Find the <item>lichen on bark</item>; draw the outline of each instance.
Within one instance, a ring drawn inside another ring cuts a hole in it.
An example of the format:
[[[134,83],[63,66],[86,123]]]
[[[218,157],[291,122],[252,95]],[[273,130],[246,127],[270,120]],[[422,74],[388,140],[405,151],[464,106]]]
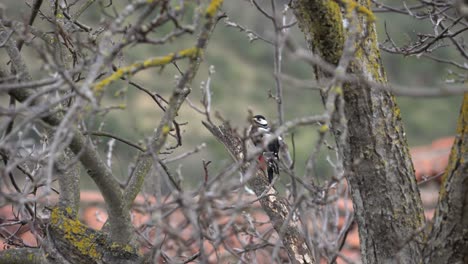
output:
[[[296,15],[300,21],[299,26],[304,34],[307,41],[313,51],[322,56],[327,61],[333,64],[337,64],[342,54],[344,39],[342,20],[342,16],[340,10],[340,6],[334,1],[294,1],[293,5]]]
[[[71,217],[69,214],[72,210],[63,210],[59,207],[52,209],[48,231],[54,244],[54,248],[71,263],[134,263],[138,262],[141,258],[134,247],[128,244],[123,245],[110,240],[109,236],[105,233],[91,229],[76,219]]]

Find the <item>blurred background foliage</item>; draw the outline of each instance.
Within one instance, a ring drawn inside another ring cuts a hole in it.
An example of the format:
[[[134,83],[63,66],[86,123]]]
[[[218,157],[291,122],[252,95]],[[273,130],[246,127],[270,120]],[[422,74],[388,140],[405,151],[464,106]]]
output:
[[[189,99],[200,107],[201,98],[200,83],[208,78],[208,66],[213,65],[216,71],[211,80],[212,100],[212,110],[218,112],[241,132],[248,126],[247,120],[248,108],[273,120],[277,119],[275,100],[269,97],[269,91],[274,92],[275,88],[273,74],[273,46],[259,40],[250,43],[246,33],[225,25],[224,21],[220,21],[209,43],[205,60],[194,82]],[[95,116],[93,126],[135,142],[150,136],[163,114],[150,97],[121,80],[111,85],[107,91],[103,107],[116,106],[123,109],[112,110],[106,116]],[[462,96],[437,98],[397,98],[410,146],[428,144],[436,138],[453,135]],[[223,148],[200,123],[204,117],[185,104],[176,121],[187,124],[182,127],[183,146],[167,156],[174,156],[192,149],[204,141],[208,146],[199,153],[191,156],[178,164],[168,164],[174,174],[180,169],[185,187],[198,186],[203,174],[202,160],[213,161],[208,170],[214,175],[231,160]],[[382,53],[383,62],[390,83],[410,87],[436,87],[444,83],[449,76],[450,66],[416,56],[406,57]],[[380,43],[386,39],[385,27],[394,41],[402,45],[416,38],[416,32],[432,32],[432,28],[424,22],[401,15],[377,13],[377,25]],[[314,89],[292,86],[283,82],[285,114],[286,119],[321,113],[323,109],[319,93]],[[253,30],[269,39],[273,39],[272,26],[248,1],[225,1],[223,8],[230,20]],[[143,71],[132,77],[133,81],[168,99],[179,71],[171,65],[161,69],[155,68]],[[143,45],[125,50],[116,65],[123,66],[135,61],[193,46],[195,42],[195,36],[186,36],[164,46]],[[295,130],[296,164],[298,175],[302,175],[306,159],[316,143],[317,127],[302,127]],[[137,151],[117,141],[114,150],[113,171],[121,177],[128,174],[129,167]],[[285,52],[283,59],[283,73],[302,79],[313,79],[313,69],[307,64],[291,57]],[[29,9],[24,1],[2,0],[7,9],[6,15],[11,19],[21,17],[26,21],[29,15]],[[333,159],[333,153],[324,148],[316,172],[319,177],[330,176],[331,170],[326,157]],[[93,8],[80,19],[90,25],[97,25],[102,22],[99,8]],[[449,59],[457,59],[457,51],[442,47],[436,54]],[[25,47],[32,70],[40,64],[33,62],[39,59],[32,47]],[[303,36],[297,26],[291,29],[291,36],[299,43],[305,47]],[[102,152],[106,152],[108,139],[102,138],[98,143]],[[124,5],[126,1],[112,1],[116,11]],[[47,23],[38,18],[36,26],[47,27]],[[93,188],[89,179],[82,182],[85,188]],[[155,36],[162,35],[171,28],[162,28]],[[401,1],[385,1],[392,5],[401,5]],[[283,177],[279,182],[287,183],[290,179]],[[50,3],[46,1],[42,7],[43,12]],[[185,65],[181,62],[177,65],[183,69]],[[3,63],[6,56],[1,53]],[[45,77],[36,75],[37,79]],[[285,137],[290,140],[290,135]]]

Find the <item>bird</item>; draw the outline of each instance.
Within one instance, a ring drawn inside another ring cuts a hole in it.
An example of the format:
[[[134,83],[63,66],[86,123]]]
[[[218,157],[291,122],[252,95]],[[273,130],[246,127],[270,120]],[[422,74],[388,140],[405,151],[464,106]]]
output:
[[[263,171],[267,170],[268,180],[270,184],[273,179],[275,174],[279,176],[279,153],[282,141],[281,137],[277,137],[273,134],[266,118],[262,115],[256,115],[252,117],[251,123],[251,127],[249,129],[249,136],[252,142],[255,147],[264,149],[264,151],[259,155],[258,160],[260,167]],[[268,142],[266,146],[264,148],[264,142]]]

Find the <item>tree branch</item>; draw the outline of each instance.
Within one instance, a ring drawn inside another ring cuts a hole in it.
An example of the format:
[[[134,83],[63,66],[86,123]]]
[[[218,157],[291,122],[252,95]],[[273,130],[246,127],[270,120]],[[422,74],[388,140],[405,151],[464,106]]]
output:
[[[152,58],[142,61],[136,62],[128,66],[117,69],[114,73],[100,81],[94,85],[94,92],[99,93],[107,86],[114,81],[128,75],[130,76],[135,74],[142,70],[152,67],[160,67],[168,64],[180,59],[187,58],[196,58],[200,52],[195,48],[188,48],[175,53],[171,53],[165,56],[161,57],[156,57]]]
[[[83,134],[87,135],[100,136],[112,138],[128,145],[142,152],[146,151],[145,150],[144,148],[128,140],[117,136],[110,133],[99,131],[90,131]]]
[[[0,251],[0,263],[19,264],[44,264],[48,263],[45,258],[40,248],[15,248],[17,249],[12,249]]]

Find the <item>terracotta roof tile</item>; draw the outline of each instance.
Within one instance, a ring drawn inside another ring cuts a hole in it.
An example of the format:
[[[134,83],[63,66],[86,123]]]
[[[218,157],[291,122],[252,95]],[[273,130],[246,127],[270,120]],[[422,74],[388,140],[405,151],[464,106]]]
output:
[[[410,150],[415,170],[417,180],[419,181],[424,178],[434,176],[443,173],[444,170],[448,163],[449,154],[455,137],[447,137],[436,140],[431,144],[427,146],[412,147]]]

